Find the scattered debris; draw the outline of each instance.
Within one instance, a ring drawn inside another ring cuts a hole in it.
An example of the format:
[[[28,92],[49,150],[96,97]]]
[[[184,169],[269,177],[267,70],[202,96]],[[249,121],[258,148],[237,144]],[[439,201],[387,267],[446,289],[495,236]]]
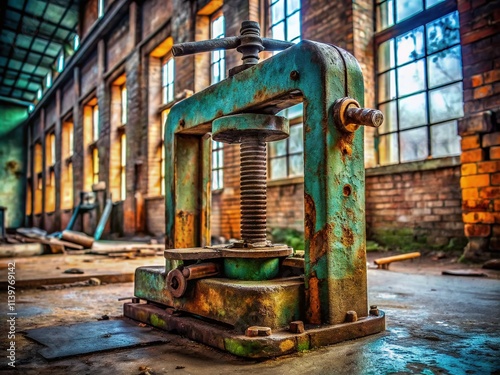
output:
[[[101,280],[97,278],[90,278],[89,280],[89,284],[92,286],[96,286],[101,285]]]
[[[420,252],[414,252],[410,253],[404,254],[375,259],[374,262],[378,267],[380,269],[389,269],[389,265],[393,262],[406,260],[416,258],[421,256]]]
[[[83,270],[79,268],[71,268],[66,270],[62,273],[71,274],[83,274],[85,273],[84,270]]]
[[[101,281],[99,279],[95,278],[91,278],[91,279],[83,281],[79,281],[70,283],[54,284],[46,285],[42,285],[38,288],[40,289],[49,290],[57,290],[75,287],[81,287],[101,285]]]
[[[457,270],[448,270],[442,271],[442,275],[458,276],[477,277],[487,277],[487,274],[484,273],[479,271],[466,269],[459,269]]]
[[[61,238],[67,241],[78,244],[84,247],[89,249],[93,247],[92,246],[94,242],[94,238],[89,236],[84,233],[70,230],[64,230],[62,233]]]
[[[152,368],[145,366],[140,366],[139,369],[140,372],[139,375],[153,375],[154,373],[152,369]]]
[[[447,258],[447,256],[445,252],[443,251],[439,251],[432,255],[431,259],[435,261],[442,259]]]
[[[483,264],[482,268],[485,269],[500,270],[500,259],[491,259]]]
[[[176,369],[184,369],[185,367],[186,366],[181,366],[179,365],[174,368]]]
[[[107,314],[103,314],[105,315],[102,315],[100,319],[97,320],[109,320],[110,318]]]

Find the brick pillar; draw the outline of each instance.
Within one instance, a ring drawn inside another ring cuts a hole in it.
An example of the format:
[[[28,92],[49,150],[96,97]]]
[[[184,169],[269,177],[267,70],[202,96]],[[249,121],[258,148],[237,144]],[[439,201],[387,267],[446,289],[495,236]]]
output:
[[[458,0],[463,61],[464,110],[465,116],[459,122],[458,130],[462,140],[461,170],[462,212],[465,234],[469,241],[464,250],[464,260],[483,260],[494,256],[494,253],[500,251],[500,130],[499,122],[500,116],[500,56],[498,27],[500,19],[500,0],[488,1]]]

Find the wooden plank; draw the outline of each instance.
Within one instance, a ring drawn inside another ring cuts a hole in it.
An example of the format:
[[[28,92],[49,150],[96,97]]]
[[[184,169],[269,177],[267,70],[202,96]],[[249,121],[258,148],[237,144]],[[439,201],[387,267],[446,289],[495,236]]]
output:
[[[43,254],[43,245],[40,243],[27,243],[25,244],[4,244],[0,245],[0,257],[6,258],[13,257],[26,257],[39,255]]]

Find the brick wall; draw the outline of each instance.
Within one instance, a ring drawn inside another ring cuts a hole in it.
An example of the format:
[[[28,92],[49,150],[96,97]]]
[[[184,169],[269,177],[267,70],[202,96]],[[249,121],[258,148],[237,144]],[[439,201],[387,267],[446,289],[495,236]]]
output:
[[[500,108],[500,38],[499,32],[500,14],[500,1],[484,1],[458,0],[458,7],[460,18],[460,30],[462,43],[463,65],[464,106],[465,117],[459,122],[459,133],[462,137],[462,164],[460,184],[462,188],[463,205],[462,205],[465,234],[469,241],[464,253],[466,259],[479,260],[493,256],[497,257],[500,250],[500,130],[499,122]]]
[[[463,226],[461,214],[461,193],[459,183],[461,166],[457,166],[410,172],[402,172],[378,175],[378,169],[367,170],[366,185],[366,213],[368,238],[375,240],[385,246],[406,249],[428,248],[430,246],[460,248],[463,244]],[[423,165],[422,163],[415,163],[414,166]]]

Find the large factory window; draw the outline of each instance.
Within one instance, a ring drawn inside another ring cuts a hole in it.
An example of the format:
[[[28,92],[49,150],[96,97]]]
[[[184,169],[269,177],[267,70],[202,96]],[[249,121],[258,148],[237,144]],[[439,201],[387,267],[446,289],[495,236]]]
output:
[[[110,145],[109,168],[109,189],[114,202],[125,200],[125,179],[126,159],[124,156],[126,153],[125,137],[128,118],[128,103],[126,75],[123,73],[113,81],[110,87],[111,92],[110,109],[110,114],[111,118],[110,125]]]
[[[83,106],[83,122],[84,144],[85,155],[84,160],[84,191],[90,191],[93,184],[98,182],[98,163],[97,142],[99,138],[100,127],[99,120],[99,110],[96,97],[94,97]]]
[[[427,0],[425,6],[423,0],[388,0],[377,3],[377,28],[379,32],[376,37],[377,49],[377,96],[378,108],[384,113],[385,121],[377,132],[375,145],[377,150],[378,164],[384,165],[456,155],[460,154],[460,144],[457,132],[457,119],[463,116],[462,65],[458,13],[453,1]]]
[[[47,172],[45,182],[45,212],[51,212],[55,211],[55,197],[56,193],[55,184],[55,175],[56,153],[56,140],[55,133],[51,132],[46,135],[45,140],[45,144],[46,172]]]
[[[61,209],[69,209],[73,208],[73,162],[72,157],[74,150],[74,125],[72,119],[70,118],[64,121],[63,120],[62,130],[61,153],[62,160],[61,167]]]
[[[170,109],[167,109],[161,112],[161,140],[158,151],[159,156],[160,160],[160,169],[159,173],[160,179],[160,192],[163,197],[165,194],[165,148],[164,144],[165,140],[165,126],[166,122]]]
[[[270,27],[272,38],[291,42],[298,43],[301,39],[301,27],[300,16],[301,0],[272,0],[270,3],[270,10],[271,18]]]
[[[33,160],[34,168],[34,181],[35,189],[34,210],[34,214],[42,214],[42,201],[43,193],[42,189],[43,185],[42,181],[43,177],[43,149],[41,143],[37,142],[34,146],[34,156]]]

